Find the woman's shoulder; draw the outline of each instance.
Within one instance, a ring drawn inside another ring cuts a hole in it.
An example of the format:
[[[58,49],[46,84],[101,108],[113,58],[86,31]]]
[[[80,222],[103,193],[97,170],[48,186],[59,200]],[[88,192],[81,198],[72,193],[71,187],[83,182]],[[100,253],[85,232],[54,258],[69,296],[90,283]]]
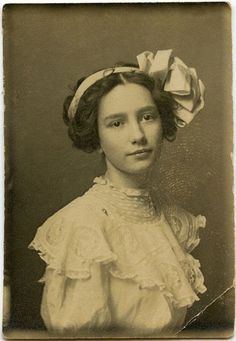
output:
[[[200,241],[199,232],[199,228],[204,228],[206,225],[206,220],[205,216],[201,215],[202,214],[195,215],[191,213],[187,210],[180,206],[173,204],[165,204],[162,206],[162,210],[166,219],[179,242],[182,247],[189,252],[190,252],[198,245]]]
[[[115,259],[104,237],[103,228],[107,221],[105,221],[107,217],[100,208],[100,206],[93,197],[91,191],[87,191],[83,196],[77,198],[48,218],[37,230],[35,237],[28,247],[31,249],[35,249],[43,260],[52,268],[58,270],[59,273],[66,274],[68,277],[85,278],[89,277],[89,270],[91,261],[102,262],[108,262]]]
[[[81,196],[74,199],[56,212],[47,219],[46,222],[50,222],[58,220],[62,220],[68,223],[85,222],[88,224],[95,224],[98,220],[104,216],[99,200],[94,196],[93,191],[93,187],[92,187]]]
[[[103,199],[107,199],[102,191],[97,191],[97,187],[95,182],[83,195],[77,197],[67,204],[58,210],[53,214],[46,219],[42,226],[49,225],[56,222],[60,222],[67,225],[67,231],[71,225],[79,225],[83,224],[96,226],[100,227],[108,223],[107,204],[107,200]]]
[[[161,205],[163,212],[167,217],[172,218],[180,218],[189,219],[193,218],[198,220],[198,222],[205,225],[206,220],[205,216],[204,216],[200,214],[194,214],[182,206],[178,205],[174,203],[165,203]]]

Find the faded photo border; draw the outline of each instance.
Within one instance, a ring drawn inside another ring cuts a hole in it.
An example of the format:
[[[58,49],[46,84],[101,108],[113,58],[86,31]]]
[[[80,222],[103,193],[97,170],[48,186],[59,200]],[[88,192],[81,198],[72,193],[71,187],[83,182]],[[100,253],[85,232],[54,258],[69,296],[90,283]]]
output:
[[[232,335],[234,316],[234,291],[233,287],[234,267],[234,219],[232,186],[233,182],[232,155],[233,148],[232,81],[232,59],[231,14],[229,4],[220,3],[184,4],[76,4],[64,5],[38,4],[6,5],[3,10],[3,54],[5,105],[5,226],[4,295],[10,298],[9,305],[5,303],[3,328],[5,336],[11,338],[49,338],[39,315],[42,287],[37,281],[43,273],[44,264],[26,248],[39,225],[49,216],[89,187],[94,176],[103,171],[99,159],[76,152],[68,141],[61,117],[63,100],[80,76],[119,60],[135,62],[135,57],[140,51],[170,48],[187,63],[195,66],[207,89],[206,107],[190,127],[180,132],[174,147],[166,144],[160,170],[161,188],[178,203],[197,214],[202,212],[208,219],[207,229],[202,233],[200,247],[193,253],[201,262],[208,290],[193,307],[188,315],[186,325],[177,337],[182,338],[225,338]],[[90,169],[82,181],[75,186],[77,175]],[[135,21],[145,15],[145,24],[135,25]],[[85,20],[90,15],[94,26]],[[171,167],[177,163],[176,171],[172,174]],[[130,11],[129,21],[125,20],[127,11]]]

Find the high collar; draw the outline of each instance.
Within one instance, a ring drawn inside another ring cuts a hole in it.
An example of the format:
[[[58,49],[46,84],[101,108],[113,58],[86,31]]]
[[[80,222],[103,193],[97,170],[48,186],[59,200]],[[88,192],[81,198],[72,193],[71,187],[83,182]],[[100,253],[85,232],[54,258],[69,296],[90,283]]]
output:
[[[114,184],[104,175],[102,176],[97,177],[94,179],[94,183],[101,185],[105,185],[118,192],[125,194],[129,197],[150,197],[150,191],[147,189],[139,189],[126,187],[118,186]]]
[[[155,205],[150,194],[148,190],[140,189],[127,188],[119,187],[111,183],[105,176],[101,176],[94,179],[95,184],[93,187],[94,195],[105,204],[106,208],[110,208],[110,212],[113,212],[113,215],[120,217],[118,218],[126,222],[142,224],[147,223],[154,220],[157,216],[156,209]]]

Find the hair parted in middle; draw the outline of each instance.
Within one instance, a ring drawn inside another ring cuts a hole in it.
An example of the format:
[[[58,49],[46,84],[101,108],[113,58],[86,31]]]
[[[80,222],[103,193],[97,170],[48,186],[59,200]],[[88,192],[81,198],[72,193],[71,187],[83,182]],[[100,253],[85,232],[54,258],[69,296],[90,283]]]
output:
[[[96,150],[100,147],[98,129],[98,111],[101,98],[118,85],[123,85],[127,83],[133,83],[143,86],[149,90],[157,107],[161,120],[163,132],[163,137],[169,141],[173,141],[176,136],[177,129],[174,112],[176,103],[175,105],[170,93],[164,91],[156,84],[154,79],[142,72],[126,72],[124,73],[114,73],[99,80],[87,89],[80,99],[76,112],[73,119],[69,119],[68,114],[69,107],[74,95],[68,96],[65,100],[64,105],[63,118],[68,127],[68,133],[75,147],[84,151],[90,153]],[[74,92],[75,93],[78,88],[85,78],[81,78],[77,83]],[[121,66],[137,66],[132,64],[124,64]]]

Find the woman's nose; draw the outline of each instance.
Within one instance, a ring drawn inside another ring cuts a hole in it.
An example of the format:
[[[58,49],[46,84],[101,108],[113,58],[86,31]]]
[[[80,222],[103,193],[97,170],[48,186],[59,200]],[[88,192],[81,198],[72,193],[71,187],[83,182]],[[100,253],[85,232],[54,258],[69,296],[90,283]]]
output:
[[[146,144],[147,140],[146,139],[145,134],[142,127],[141,126],[137,121],[136,123],[130,124],[130,131],[129,129],[130,140],[132,144]]]

